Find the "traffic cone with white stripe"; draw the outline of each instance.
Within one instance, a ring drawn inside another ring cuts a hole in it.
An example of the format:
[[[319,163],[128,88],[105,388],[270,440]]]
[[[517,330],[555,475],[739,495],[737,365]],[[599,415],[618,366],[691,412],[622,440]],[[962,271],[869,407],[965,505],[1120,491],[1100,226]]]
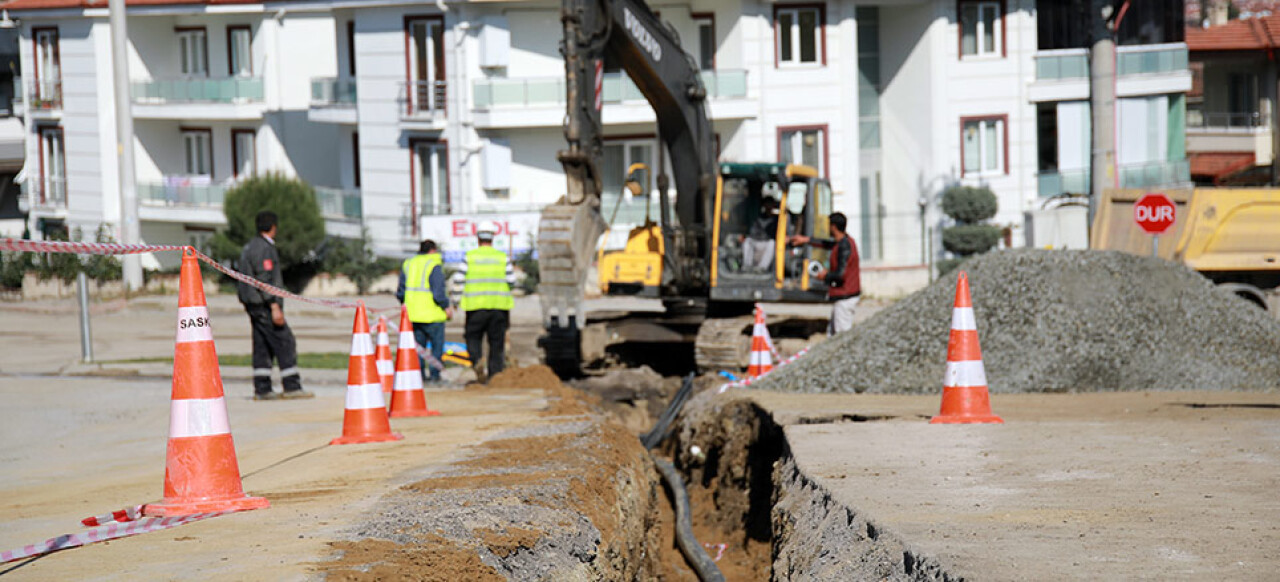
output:
[[[747,375],[751,377],[757,377],[773,370],[771,340],[765,321],[763,310],[757,303],[755,310],[755,319],[752,336],[750,357]]]
[[[375,360],[375,351],[369,329],[365,306],[361,301],[356,310],[351,351],[349,360],[348,381],[344,419],[343,436],[333,439],[330,444],[347,444],[392,441],[403,439],[402,435],[391,432],[384,398]]]
[[[244,493],[225,403],[224,394],[199,265],[194,250],[189,247],[183,251],[180,275],[180,289],[172,388],[170,425],[163,502],[145,505],[143,512],[146,516],[182,516],[211,512],[251,510],[270,506],[265,498],[248,496]]]
[[[377,327],[376,365],[384,396],[389,399],[394,385],[394,368],[392,362],[386,320],[385,316],[379,315]]]
[[[930,424],[1004,423],[1002,419],[992,413],[984,367],[982,359],[974,312],[970,296],[967,274],[962,271],[959,275],[953,312],[940,414],[932,418]]]
[[[390,417],[409,417],[436,416],[441,413],[436,410],[430,410],[426,403],[416,343],[406,308],[402,307],[400,321],[400,332],[398,345]]]

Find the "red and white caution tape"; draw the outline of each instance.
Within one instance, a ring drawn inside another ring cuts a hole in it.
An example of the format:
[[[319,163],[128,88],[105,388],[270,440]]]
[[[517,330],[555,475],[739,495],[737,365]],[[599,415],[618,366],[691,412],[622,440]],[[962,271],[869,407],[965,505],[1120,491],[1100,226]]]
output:
[[[717,391],[717,393],[723,393],[731,388],[748,386],[755,382],[760,380],[775,372],[779,369],[795,361],[803,356],[808,352],[810,348],[806,347],[787,359],[781,361],[769,371],[755,377],[748,377],[722,385]]]
[[[109,523],[80,533],[66,534],[48,540],[39,544],[28,545],[14,550],[0,552],[0,564],[69,548],[82,546],[87,544],[172,528],[189,523],[233,513],[234,511],[217,512],[196,514],[188,516],[160,518],[143,518],[130,521]],[[84,520],[88,521],[97,517]]]
[[[109,514],[85,518],[80,522],[87,527],[94,527],[104,525],[113,522],[126,522],[135,521],[142,516],[143,505],[139,505],[121,510],[115,511]]]

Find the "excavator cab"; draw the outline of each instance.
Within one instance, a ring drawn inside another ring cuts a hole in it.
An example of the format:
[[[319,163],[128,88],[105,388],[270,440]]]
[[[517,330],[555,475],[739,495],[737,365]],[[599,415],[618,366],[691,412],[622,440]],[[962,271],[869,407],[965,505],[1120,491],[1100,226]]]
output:
[[[721,163],[715,202],[710,295],[713,301],[784,301],[813,302],[824,301],[826,289],[810,275],[826,260],[826,251],[805,246],[792,246],[786,243],[794,234],[828,239],[831,208],[831,188],[815,169],[803,165]]]

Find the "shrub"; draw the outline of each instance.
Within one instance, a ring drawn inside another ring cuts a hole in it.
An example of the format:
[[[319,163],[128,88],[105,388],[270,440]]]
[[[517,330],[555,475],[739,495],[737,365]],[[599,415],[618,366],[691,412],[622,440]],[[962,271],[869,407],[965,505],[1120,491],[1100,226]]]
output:
[[[122,279],[122,266],[119,257],[108,255],[88,255],[84,262],[83,269],[88,277],[100,283],[108,281],[114,281]],[[109,226],[105,224],[99,224],[95,238],[97,243],[115,243],[116,241]]]
[[[520,285],[526,293],[531,294],[536,293],[540,279],[540,270],[538,261],[534,256],[536,249],[536,242],[531,235],[530,245],[529,250],[518,254],[513,259],[513,266],[521,270],[525,276]]]
[[[349,278],[357,287],[359,294],[366,294],[369,288],[377,278],[398,268],[398,262],[392,259],[376,257],[372,250],[371,241],[366,228],[359,239],[346,239],[334,237],[326,240],[321,251],[323,257],[321,267],[324,272],[343,275]]]
[[[968,257],[986,252],[997,245],[1001,236],[1001,231],[998,227],[982,223],[996,215],[998,208],[998,200],[990,188],[955,185],[949,188],[943,193],[942,208],[945,213],[956,221],[956,225],[943,229],[942,240],[944,248],[956,257],[940,261],[937,265],[940,273],[944,274],[954,269]]]
[[[998,243],[1001,235],[1001,230],[997,227],[984,224],[964,224],[943,229],[942,240],[944,248],[956,255],[965,257],[987,251]]]
[[[998,210],[997,198],[988,187],[954,186],[944,192],[942,203],[942,211],[960,223],[972,224],[987,220],[995,216]]]
[[[300,180],[273,173],[248,179],[226,192],[223,207],[228,226],[225,230],[218,232],[210,241],[210,248],[215,259],[238,259],[244,244],[257,235],[255,220],[259,211],[270,210],[278,216],[279,227],[275,243],[287,278],[289,271],[315,259],[315,249],[324,239],[324,222],[312,187]]]

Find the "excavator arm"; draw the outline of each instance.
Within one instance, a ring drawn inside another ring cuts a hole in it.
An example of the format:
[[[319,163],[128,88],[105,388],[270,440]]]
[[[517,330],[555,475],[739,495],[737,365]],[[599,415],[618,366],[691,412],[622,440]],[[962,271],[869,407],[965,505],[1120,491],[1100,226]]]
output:
[[[548,364],[564,375],[576,373],[581,361],[581,327],[587,322],[582,309],[584,283],[598,239],[606,227],[600,213],[602,186],[603,131],[601,119],[604,61],[618,62],[655,110],[660,141],[669,153],[677,196],[673,208],[665,195],[660,197],[660,220],[665,244],[663,293],[665,297],[706,297],[708,286],[709,227],[716,161],[714,139],[705,104],[706,92],[693,59],[681,48],[678,36],[640,0],[563,0],[561,18],[565,35],[561,46],[566,68],[567,109],[565,135],[568,147],[557,154],[567,177],[566,196],[543,212],[539,233],[540,295],[547,334],[540,340]],[[657,180],[659,192],[667,192],[666,175],[662,173]]]

